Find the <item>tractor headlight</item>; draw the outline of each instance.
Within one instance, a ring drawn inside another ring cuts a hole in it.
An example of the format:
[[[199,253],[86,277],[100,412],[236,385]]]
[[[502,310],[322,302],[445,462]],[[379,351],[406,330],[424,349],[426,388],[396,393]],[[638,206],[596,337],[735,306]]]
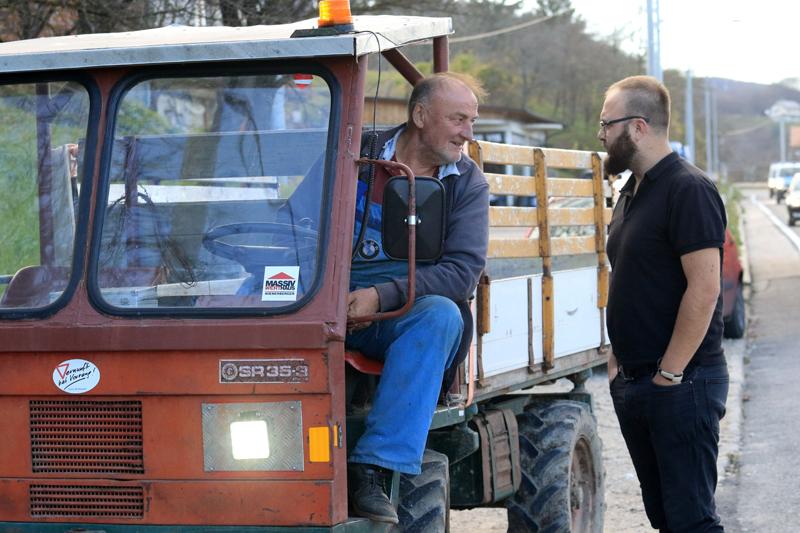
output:
[[[304,442],[302,430],[301,402],[297,401],[282,402],[202,404],[203,451],[205,471],[302,471],[304,467]]]
[[[270,454],[267,424],[265,420],[242,420],[230,423],[230,430],[232,455],[235,460],[264,459],[268,458]]]

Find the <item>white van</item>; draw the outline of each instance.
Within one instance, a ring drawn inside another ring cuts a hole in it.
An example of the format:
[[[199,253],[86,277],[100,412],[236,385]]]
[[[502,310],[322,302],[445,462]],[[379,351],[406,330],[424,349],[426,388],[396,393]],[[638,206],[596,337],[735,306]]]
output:
[[[772,163],[769,168],[768,183],[769,194],[770,198],[775,197],[778,204],[782,200],[788,188],[794,174],[800,171],[800,162],[779,162],[777,163]]]

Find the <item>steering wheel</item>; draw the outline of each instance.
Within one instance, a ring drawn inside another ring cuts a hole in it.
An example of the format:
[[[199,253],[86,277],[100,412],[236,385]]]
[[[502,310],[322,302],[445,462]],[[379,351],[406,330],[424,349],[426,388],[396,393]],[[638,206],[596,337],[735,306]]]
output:
[[[245,222],[217,226],[206,232],[202,241],[203,245],[211,254],[237,262],[250,272],[252,268],[257,269],[267,265],[274,264],[282,256],[294,253],[305,255],[309,252],[316,250],[318,236],[318,232],[309,228],[290,224],[271,222]],[[236,244],[225,243],[221,239],[233,235],[260,234],[275,234],[298,240],[296,248],[291,246]]]

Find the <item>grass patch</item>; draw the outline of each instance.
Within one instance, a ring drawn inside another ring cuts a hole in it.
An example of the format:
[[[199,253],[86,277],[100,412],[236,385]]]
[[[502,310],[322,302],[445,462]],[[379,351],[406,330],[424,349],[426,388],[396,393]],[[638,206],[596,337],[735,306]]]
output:
[[[740,234],[741,202],[743,197],[741,191],[731,183],[719,183],[718,187],[726,207],[726,211],[728,226],[738,247],[742,245],[742,237]]]

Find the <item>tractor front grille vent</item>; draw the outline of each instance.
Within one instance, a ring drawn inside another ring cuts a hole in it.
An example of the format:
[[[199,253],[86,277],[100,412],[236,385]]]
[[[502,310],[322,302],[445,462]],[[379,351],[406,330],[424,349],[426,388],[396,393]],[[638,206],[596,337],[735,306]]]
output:
[[[144,512],[144,492],[142,487],[130,486],[106,486],[58,485],[30,485],[29,490],[31,517],[86,518],[94,518],[98,517],[128,519],[135,518],[143,518]]]
[[[33,473],[88,474],[102,474],[115,475],[144,473],[142,438],[142,410],[140,401],[97,401],[89,400],[55,401],[30,401],[30,418],[32,469]]]

